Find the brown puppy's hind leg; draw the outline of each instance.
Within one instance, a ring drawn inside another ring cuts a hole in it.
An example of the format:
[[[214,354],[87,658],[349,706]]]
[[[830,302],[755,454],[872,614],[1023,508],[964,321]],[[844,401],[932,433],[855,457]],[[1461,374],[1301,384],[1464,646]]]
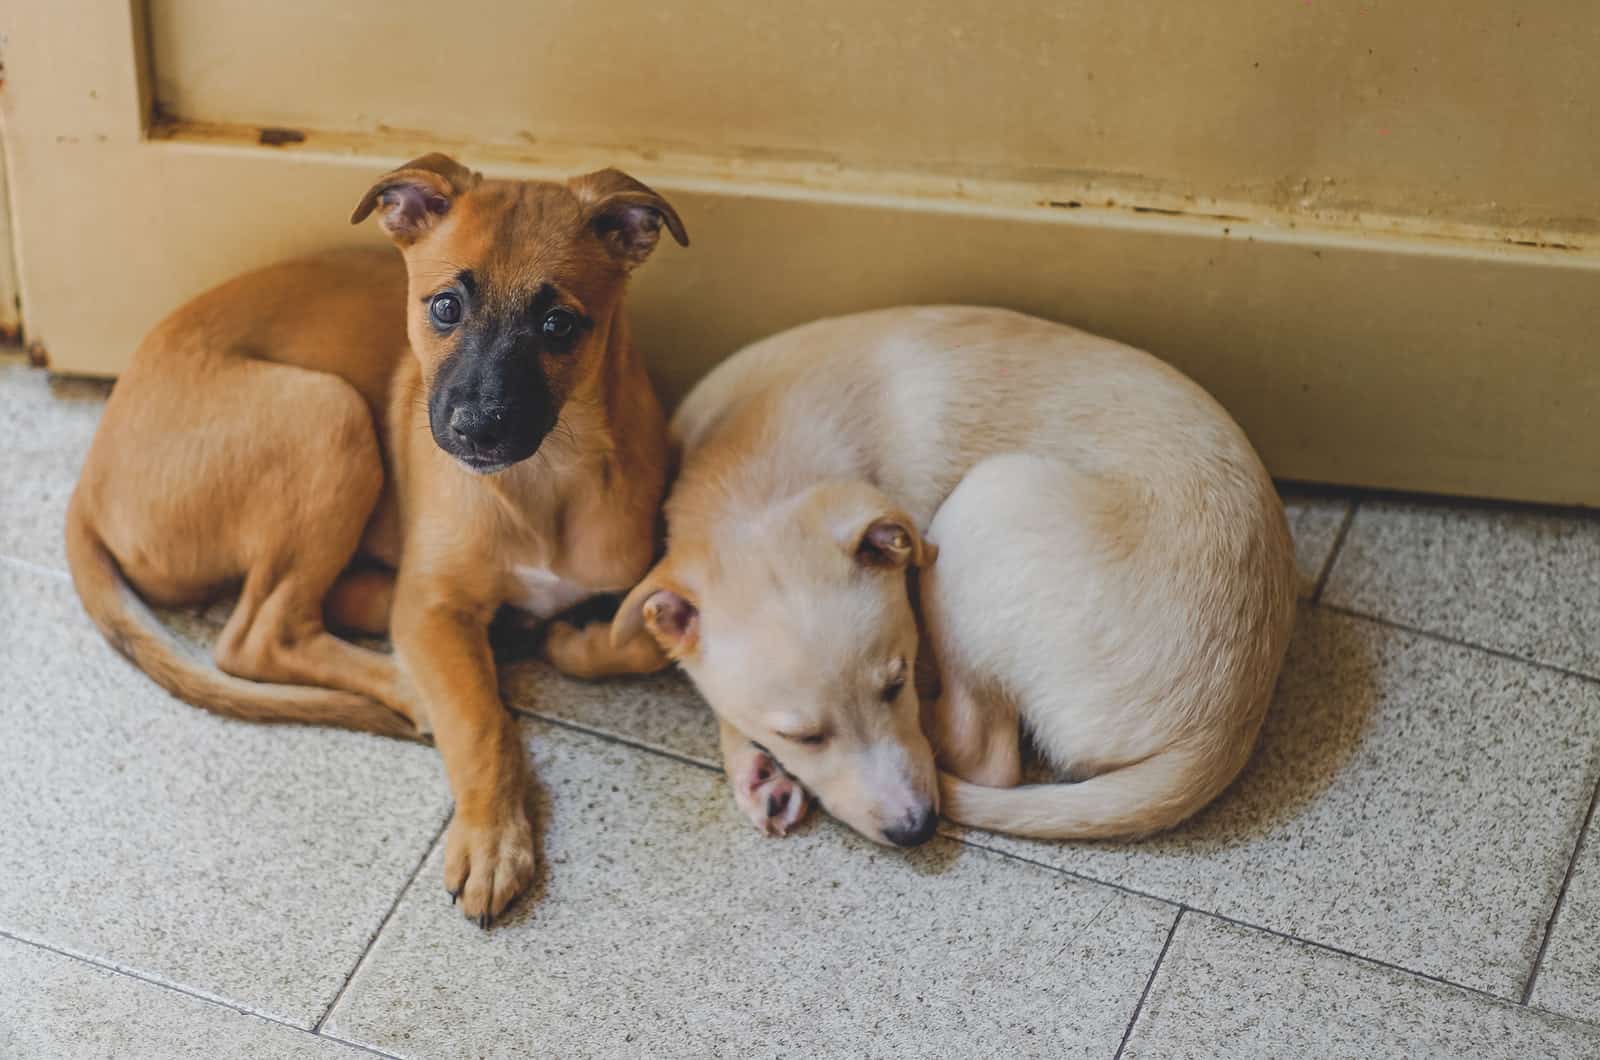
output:
[[[395,575],[390,571],[373,568],[356,568],[345,571],[337,580],[324,601],[323,610],[327,624],[337,629],[374,637],[387,636],[394,594]]]
[[[309,571],[293,570],[276,582],[270,581],[270,566],[264,565],[251,572],[237,604],[212,652],[220,670],[250,680],[312,685],[350,691],[378,700],[423,728],[425,722],[404,690],[397,668],[388,656],[347,642],[326,631],[321,620],[320,596],[326,580]]]
[[[282,432],[252,457],[239,453],[240,465],[260,460],[258,468],[242,467],[245,482],[259,483],[238,510],[252,525],[235,532],[243,544],[247,571],[240,599],[214,646],[214,659],[222,671],[251,680],[320,686],[361,694],[383,703],[426,731],[426,713],[418,710],[392,658],[342,640],[326,631],[323,620],[324,599],[354,557],[363,531],[383,488],[383,468],[368,408],[352,387],[336,377],[285,365],[256,362],[251,371],[270,376],[276,390],[259,389],[286,403],[282,423],[304,424],[298,433]]]

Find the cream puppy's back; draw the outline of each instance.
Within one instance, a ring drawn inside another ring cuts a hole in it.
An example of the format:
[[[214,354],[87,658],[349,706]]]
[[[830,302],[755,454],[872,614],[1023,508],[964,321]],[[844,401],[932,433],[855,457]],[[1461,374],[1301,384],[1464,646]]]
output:
[[[1152,356],[1104,338],[1010,311],[974,307],[914,307],[883,310],[817,321],[753,344],[715,368],[686,399],[673,418],[670,435],[683,452],[698,451],[690,473],[706,468],[736,481],[753,502],[792,494],[795,482],[833,476],[865,477],[896,498],[923,527],[970,468],[987,456],[1014,450],[1047,454],[1087,473],[1120,476],[1151,491],[1167,511],[1202,493],[1210,504],[1227,504],[1234,490],[1213,487],[1237,484],[1250,503],[1272,487],[1247,439],[1223,410],[1196,384]]]

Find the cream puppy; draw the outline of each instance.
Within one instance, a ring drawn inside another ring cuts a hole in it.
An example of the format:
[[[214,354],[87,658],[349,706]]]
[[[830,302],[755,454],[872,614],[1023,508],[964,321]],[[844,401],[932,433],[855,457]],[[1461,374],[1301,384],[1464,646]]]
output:
[[[689,396],[671,424],[682,470],[667,503],[668,552],[624,602],[611,629],[613,643],[633,650],[643,629],[687,672],[723,722],[726,762],[739,804],[764,829],[782,833],[807,810],[806,792],[872,840],[911,846],[933,835],[939,811],[959,823],[1036,837],[1131,837],[1174,826],[1218,795],[1248,759],[1280,668],[1296,608],[1292,547],[1282,507],[1266,471],[1238,426],[1201,388],[1151,355],[1059,325],[992,308],[897,308],[816,322],[759,342],[722,363]],[[1020,787],[1022,730],[1067,782]]]

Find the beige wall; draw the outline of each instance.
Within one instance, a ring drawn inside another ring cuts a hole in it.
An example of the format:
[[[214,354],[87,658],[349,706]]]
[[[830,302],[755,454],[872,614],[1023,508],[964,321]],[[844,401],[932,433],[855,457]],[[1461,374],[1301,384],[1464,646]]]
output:
[[[1486,3],[1378,6],[1242,2],[1199,13],[1164,4],[992,5],[983,20],[963,23],[957,3],[889,5],[769,5],[540,2],[430,6],[411,0],[279,3],[60,0],[0,9],[8,44],[4,108],[27,330],[61,371],[114,374],[145,330],[181,299],[248,266],[375,234],[345,225],[350,206],[378,171],[407,156],[444,145],[494,174],[550,177],[618,163],[672,196],[695,243],[665,250],[639,278],[634,305],[638,332],[670,397],[744,341],[813,316],[896,302],[969,301],[1007,305],[1089,327],[1154,350],[1210,387],[1246,427],[1276,474],[1302,479],[1571,503],[1600,503],[1600,271],[1594,119],[1600,73],[1588,62],[1600,8],[1546,3],[1503,15]],[[257,143],[260,125],[293,127],[305,141],[277,148]]]

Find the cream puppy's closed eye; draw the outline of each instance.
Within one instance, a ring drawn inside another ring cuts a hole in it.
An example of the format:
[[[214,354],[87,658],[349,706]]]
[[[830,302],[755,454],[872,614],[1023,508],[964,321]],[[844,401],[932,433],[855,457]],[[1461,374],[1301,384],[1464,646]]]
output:
[[[776,734],[782,741],[809,747],[819,747],[827,743],[833,732],[826,724],[821,724],[796,716],[781,716],[773,719],[771,723]],[[878,700],[887,705],[893,705],[899,700],[906,687],[908,665],[903,657],[898,657],[883,665],[876,689]]]
[[[772,719],[773,731],[784,742],[808,746],[819,746],[828,740],[829,731],[817,721],[796,715],[780,715]]]

